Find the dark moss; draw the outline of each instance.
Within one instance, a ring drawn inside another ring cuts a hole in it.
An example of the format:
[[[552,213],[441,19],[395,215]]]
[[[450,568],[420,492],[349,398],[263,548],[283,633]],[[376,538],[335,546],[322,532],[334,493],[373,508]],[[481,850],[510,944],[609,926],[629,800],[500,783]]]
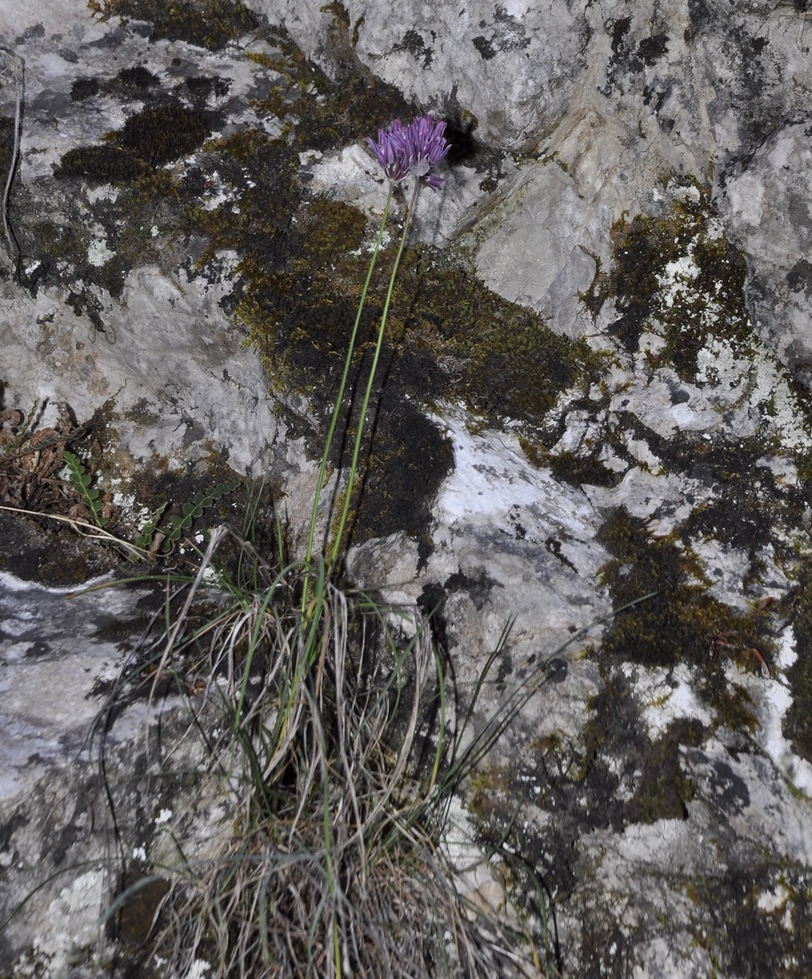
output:
[[[443,587],[447,593],[462,592],[468,595],[478,610],[482,610],[495,587],[503,587],[499,582],[489,577],[483,569],[477,569],[476,573],[470,574],[456,572],[447,578],[443,585]]]
[[[545,462],[557,479],[575,486],[591,485],[607,487],[613,487],[619,484],[624,474],[608,468],[599,459],[602,450],[602,446],[596,446],[586,454],[567,451],[545,455]]]
[[[178,183],[168,171],[159,168],[154,170],[144,166],[132,180],[121,184],[121,189],[114,199],[102,198],[92,205],[94,218],[107,231],[107,245],[111,252],[109,260],[101,266],[88,263],[85,243],[58,227],[50,238],[48,253],[52,261],[58,258],[72,262],[82,280],[94,282],[115,297],[120,296],[127,276],[132,269],[147,263],[153,263],[168,270],[177,258],[177,245],[185,220]],[[172,237],[168,238],[163,233],[166,229],[172,229]],[[152,228],[159,228],[162,234],[155,236]]]
[[[693,881],[692,894],[694,902],[702,908],[702,916],[695,931],[695,943],[713,953],[719,974],[757,979],[766,976],[780,976],[784,979],[805,979],[812,971],[812,948],[807,938],[810,921],[811,898],[808,871],[790,864],[786,869],[772,866],[759,853],[753,853],[745,867],[737,863],[712,876],[697,875]],[[787,898],[773,910],[764,907],[759,900],[762,894],[772,894],[785,892]]]
[[[118,184],[131,182],[148,171],[148,165],[132,153],[112,145],[75,147],[64,154],[54,172],[56,177],[64,179],[81,178],[91,185],[109,183]]]
[[[674,237],[674,229],[662,226],[648,218],[638,216],[629,221],[624,217],[611,228],[613,267],[607,281],[601,282],[600,299],[592,299],[592,308],[600,308],[603,301],[611,295],[616,297],[616,305],[621,315],[611,326],[611,330],[629,351],[636,351],[643,331],[654,308],[655,299],[660,288],[658,274],[680,245],[685,248],[691,236],[690,231]]]
[[[667,35],[663,33],[659,33],[642,39],[638,46],[638,54],[646,66],[653,66],[668,50],[667,46],[669,39]]]
[[[584,752],[579,765],[573,772],[574,783],[579,784],[589,803],[588,827],[612,827],[619,831],[627,823],[631,814],[626,801],[637,789],[645,749],[649,742],[640,715],[640,708],[633,694],[629,680],[619,669],[605,675],[602,689],[588,704],[589,716],[584,733]]]
[[[74,101],[81,101],[94,96],[99,93],[100,87],[98,78],[89,78],[83,77],[75,80],[72,86],[71,93],[71,99]]]
[[[530,743],[530,761],[526,744],[512,753],[507,764],[485,768],[470,781],[468,803],[484,845],[521,855],[515,866],[519,901],[536,898],[538,881],[543,881],[546,890],[565,903],[577,880],[577,840],[582,833],[608,829],[621,833],[629,824],[687,817],[687,805],[695,796],[696,788],[682,765],[683,749],[701,744],[707,733],[698,721],[686,719],[675,721],[655,740],[650,739],[629,679],[620,668],[604,671],[602,690],[590,701],[582,751],[555,732]],[[536,807],[545,811],[545,819],[526,818]],[[501,847],[507,838],[510,847]]]
[[[584,342],[573,342],[550,331],[538,316],[525,308],[502,299],[486,289],[462,268],[444,267],[427,260],[434,257],[416,252],[408,257],[398,287],[398,300],[404,304],[405,323],[413,343],[457,361],[460,373],[453,386],[474,411],[496,422],[507,417],[538,424],[555,402],[560,392],[592,377],[598,370],[598,359],[593,356]]]
[[[370,452],[364,467],[350,540],[355,543],[371,537],[384,537],[398,531],[404,531],[423,546],[425,554],[432,548],[429,533],[432,522],[430,504],[442,481],[453,468],[453,453],[450,441],[444,437],[437,425],[430,420],[394,386],[388,386],[376,412]]]
[[[337,240],[342,240],[342,247],[349,251],[354,251],[360,247],[366,230],[366,218],[359,210],[342,202],[317,199],[308,204],[302,211],[298,220],[301,226],[301,233],[306,240],[308,259],[316,262],[322,268],[326,267],[336,258]]]
[[[695,719],[682,718],[671,723],[663,734],[654,742],[650,744],[642,760],[641,776],[634,796],[628,805],[629,821],[649,823],[662,819],[688,819],[687,803],[695,797],[695,786],[681,764],[680,746],[685,745],[698,745],[706,734],[703,725]]]
[[[129,409],[124,412],[124,417],[133,422],[145,428],[153,426],[160,420],[160,416],[156,410],[156,406],[147,401],[145,398],[141,398]]]
[[[782,722],[783,735],[791,742],[794,750],[808,761],[812,762],[812,572],[807,566],[802,572],[797,592],[793,599],[793,631],[795,643],[796,660],[786,673],[792,692],[792,703]]]
[[[212,50],[220,50],[230,41],[256,29],[259,24],[258,16],[238,0],[176,0],[170,4],[162,0],[89,0],[90,10],[105,20],[115,16],[125,19],[131,18],[150,22],[153,26],[150,40],[154,41],[159,39],[180,40]]]
[[[130,68],[125,68],[118,72],[116,79],[120,86],[126,90],[128,89],[141,94],[159,84],[159,78],[143,66],[135,66]]]
[[[223,98],[229,92],[231,85],[230,80],[217,76],[193,76],[186,79],[186,87],[193,99],[197,101],[206,101],[211,97]]]
[[[731,442],[721,439],[710,440],[687,433],[673,440],[668,448],[664,448],[661,455],[671,471],[681,471],[686,477],[711,491],[706,501],[694,507],[683,528],[683,534],[690,539],[712,538],[722,544],[742,550],[749,555],[754,574],[761,560],[764,548],[769,545],[780,558],[790,558],[790,549],[777,532],[787,519],[787,491],[777,485],[771,470],[762,464],[770,449],[769,443],[763,438],[739,439]]]
[[[640,709],[627,678],[621,670],[613,670],[605,677],[603,689],[589,703],[590,714],[585,730],[585,749],[579,767],[573,771],[573,782],[586,796],[589,811],[596,814],[588,820],[591,826],[611,826],[618,831],[630,823],[650,823],[662,819],[687,819],[687,804],[694,796],[694,784],[682,768],[680,750],[683,745],[697,746],[707,734],[702,724],[692,718],[673,721],[655,741],[651,740],[640,717]]]
[[[220,123],[220,116],[214,113],[188,108],[173,102],[162,102],[148,107],[128,118],[122,129],[109,138],[118,145],[153,166],[160,166],[193,152],[211,133],[213,128]]]
[[[791,291],[798,293],[802,292],[807,299],[812,297],[812,263],[805,259],[800,259],[795,263],[786,276],[786,282]]]

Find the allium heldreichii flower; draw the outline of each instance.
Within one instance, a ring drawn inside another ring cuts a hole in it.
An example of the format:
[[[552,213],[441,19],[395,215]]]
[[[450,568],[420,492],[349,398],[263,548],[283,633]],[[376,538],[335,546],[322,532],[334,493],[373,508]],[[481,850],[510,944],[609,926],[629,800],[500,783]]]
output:
[[[401,180],[411,173],[434,190],[442,187],[447,178],[431,173],[431,168],[447,155],[451,145],[444,139],[445,122],[435,122],[431,115],[417,117],[405,128],[398,118],[392,122],[387,130],[379,129],[377,142],[371,138],[366,138],[385,173],[393,183]]]

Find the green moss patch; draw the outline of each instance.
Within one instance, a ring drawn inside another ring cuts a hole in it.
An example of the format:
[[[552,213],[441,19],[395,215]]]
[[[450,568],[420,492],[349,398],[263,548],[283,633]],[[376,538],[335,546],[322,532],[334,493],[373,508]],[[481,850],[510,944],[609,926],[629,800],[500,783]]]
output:
[[[149,164],[118,146],[106,145],[75,147],[64,154],[55,170],[55,176],[63,179],[80,178],[92,185],[129,183],[149,172]]]
[[[87,206],[106,237],[94,243],[43,222],[38,231],[58,267],[119,295],[127,273],[137,265],[153,261],[171,270],[176,257],[174,240],[200,258],[196,270],[205,276],[209,260],[216,275],[218,252],[232,251],[239,256],[229,311],[242,321],[262,358],[272,389],[306,395],[317,418],[317,429],[307,441],[317,455],[335,398],[369,258],[368,246],[375,233],[362,212],[343,202],[312,197],[302,176],[302,153],[338,151],[398,117],[408,118],[416,112],[395,89],[378,82],[356,59],[350,22],[343,7],[335,4],[330,38],[339,74],[334,82],[312,65],[281,31],[263,28],[263,35],[277,50],[247,55],[269,73],[252,104],[258,125],[206,142],[222,121],[217,115],[160,95],[153,73],[139,66],[127,67],[111,82],[85,81],[75,93],[79,99],[101,92],[141,98],[148,92],[153,101],[97,146],[73,149],[62,159],[57,176],[94,185],[114,184],[115,194],[94,196]],[[601,368],[586,344],[552,334],[537,315],[488,291],[464,265],[423,246],[406,249],[392,301],[365,454],[366,474],[361,496],[353,502],[353,540],[405,530],[427,547],[428,501],[453,464],[451,446],[419,406],[461,400],[474,412],[491,422],[520,421],[530,430],[540,425],[563,390],[595,380]],[[395,252],[392,244],[382,251],[362,319],[345,408],[352,415],[364,388]],[[162,12],[148,2],[97,3],[96,13],[151,20],[165,33],[172,17],[178,31],[154,36],[181,36],[180,20],[193,32],[183,2]],[[228,9],[232,24],[243,30],[238,4],[197,4],[211,25]],[[195,151],[195,161],[180,178],[164,166]],[[345,462],[349,438],[339,431],[331,463]],[[268,135],[265,117],[273,114],[283,123],[280,136]],[[206,183],[215,182],[224,202],[211,208]],[[186,83],[194,106],[198,89]]]
[[[792,558],[789,544],[782,539],[781,528],[791,516],[791,505],[796,494],[778,486],[771,470],[762,464],[771,446],[762,438],[739,439],[734,442],[718,440],[711,442],[700,437],[684,436],[673,441],[667,453],[669,467],[703,484],[713,492],[710,498],[695,507],[683,528],[683,534],[693,539],[709,538],[747,553],[755,576],[763,559],[763,550],[770,545],[779,560]]]
[[[236,315],[245,323],[275,388],[305,394],[325,425],[333,404],[369,259],[368,244],[375,232],[361,212],[343,202],[310,198],[299,178],[301,152],[338,149],[389,122],[394,115],[412,115],[401,98],[353,67],[351,41],[341,35],[346,26],[338,17],[335,43],[348,53],[340,90],[303,61],[297,51],[281,43],[282,55],[254,57],[272,73],[270,93],[253,105],[258,112],[270,112],[291,123],[278,140],[253,128],[207,144],[210,162],[236,198],[211,211],[190,208],[189,219],[209,241],[207,258],[224,248],[239,254]],[[405,528],[420,539],[429,517],[424,502],[450,467],[450,449],[433,424],[419,421],[420,411],[407,405],[459,399],[488,420],[519,419],[531,426],[540,423],[563,389],[597,373],[596,363],[587,346],[553,335],[536,315],[489,292],[467,270],[431,248],[406,248],[392,299],[379,377],[382,382],[372,401],[378,406],[366,455],[369,471],[353,526],[361,538]],[[363,391],[395,252],[394,244],[382,251],[369,292],[351,376],[351,389]],[[333,461],[337,463],[343,440],[340,432]],[[322,437],[312,438],[315,453]]]
[[[647,595],[653,596],[613,619],[603,646],[604,651],[629,662],[665,666],[685,661],[702,664],[712,651],[714,636],[724,634],[738,641],[743,650],[757,644],[767,652],[771,646],[762,636],[768,624],[760,614],[738,615],[708,594],[709,584],[695,556],[675,532],[665,537],[655,538],[646,529],[645,522],[617,509],[598,532],[598,539],[614,557],[600,570],[601,581],[609,587],[616,609]]]
[[[463,268],[445,265],[429,252],[414,252],[401,277],[398,298],[405,308],[400,312],[414,348],[432,351],[443,361],[454,365],[453,387],[472,410],[494,422],[510,419],[528,422],[531,426],[540,424],[562,391],[598,375],[599,361],[584,342],[569,340],[550,331],[536,313],[493,294]],[[438,393],[448,397],[450,385]]]
[[[492,294],[461,268],[443,268],[440,255],[422,246],[405,251],[390,308],[375,404],[380,402],[368,455],[370,467],[356,529],[377,534],[397,529],[389,515],[419,537],[429,514],[410,500],[434,490],[450,466],[450,451],[433,425],[418,421],[420,414],[407,403],[462,399],[477,413],[495,421],[511,418],[539,425],[563,389],[585,380],[594,367],[589,349],[552,334],[535,315]],[[278,144],[266,147],[268,158],[278,158],[273,167],[254,160],[250,171],[260,176],[242,197],[240,211],[248,219],[234,224],[226,214],[201,216],[222,244],[229,242],[242,256],[243,290],[237,308],[265,362],[272,383],[305,393],[325,421],[332,407],[369,258],[360,247],[369,233],[363,215],[348,205],[326,201],[294,201],[294,162]],[[393,247],[381,253],[362,318],[351,382],[353,390],[363,391],[394,255]],[[262,154],[262,146],[252,146],[247,152]]]

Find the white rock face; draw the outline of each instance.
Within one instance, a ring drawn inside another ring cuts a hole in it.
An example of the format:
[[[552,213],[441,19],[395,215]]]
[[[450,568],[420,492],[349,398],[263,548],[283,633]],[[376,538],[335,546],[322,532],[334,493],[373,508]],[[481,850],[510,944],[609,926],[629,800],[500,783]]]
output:
[[[532,166],[521,178],[498,209],[490,214],[486,225],[478,225],[478,237],[482,242],[475,255],[477,271],[487,286],[510,300],[532,307],[555,324],[557,330],[574,338],[592,330],[591,318],[578,297],[588,291],[597,271],[595,257],[599,242],[607,241],[610,211],[605,207],[585,206],[571,177],[551,159],[550,163]]]
[[[79,418],[85,418],[110,398],[123,416],[115,425],[129,456],[144,463],[155,456],[166,458],[171,468],[185,465],[189,447],[213,435],[215,443],[227,449],[232,466],[243,472],[258,470],[267,464],[279,430],[266,395],[267,383],[255,354],[241,345],[241,336],[218,305],[227,289],[193,280],[184,285],[167,280],[157,269],[145,268],[134,272],[119,301],[100,296],[105,324],[103,335],[62,305],[62,297],[43,291],[33,298],[5,289],[0,301],[6,324],[11,326],[3,355],[5,363],[21,365],[22,370],[7,388],[7,404],[25,404],[34,392],[42,400],[70,403]],[[136,419],[150,418],[148,426]],[[23,321],[34,326],[23,330]]]

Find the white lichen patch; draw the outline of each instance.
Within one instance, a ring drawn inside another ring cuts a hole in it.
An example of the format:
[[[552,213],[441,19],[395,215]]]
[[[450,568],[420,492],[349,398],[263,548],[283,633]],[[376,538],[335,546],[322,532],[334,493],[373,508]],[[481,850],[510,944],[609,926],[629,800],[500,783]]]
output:
[[[140,503],[134,493],[128,492],[123,488],[126,484],[124,479],[120,477],[111,477],[108,482],[112,493],[112,502],[119,520],[126,524],[139,528],[143,526],[151,516],[150,509]]]
[[[720,410],[736,410],[735,424],[740,434],[747,434],[747,430],[780,440],[782,447],[788,451],[807,450],[812,444],[810,434],[795,396],[789,386],[786,373],[769,353],[757,342],[748,356],[743,355],[734,344],[725,339],[709,335],[697,358],[697,383],[709,385],[715,391],[704,394]]]
[[[87,252],[88,262],[95,267],[102,267],[113,258],[115,253],[108,247],[107,238],[99,237],[93,239],[88,246]]]
[[[94,205],[100,202],[109,203],[115,203],[120,196],[120,192],[117,188],[110,184],[103,184],[97,187],[87,187],[84,191],[84,198],[88,205]]]
[[[635,438],[628,434],[625,439],[625,447],[628,453],[635,462],[645,468],[654,471],[660,470],[661,462],[660,458],[652,452],[648,445],[644,440]]]
[[[759,896],[757,901],[757,905],[760,910],[772,913],[784,907],[791,896],[790,893],[784,885],[779,883],[774,890],[763,891]]]
[[[196,959],[191,965],[184,978],[185,979],[203,979],[212,968],[209,963],[201,959]]]
[[[15,974],[20,976],[35,975],[48,979],[60,979],[70,974],[70,964],[95,945],[99,938],[99,920],[105,901],[104,873],[100,870],[93,870],[81,875],[70,884],[62,888],[56,898],[52,900],[45,915],[39,922],[33,938],[33,948],[37,971],[29,973],[23,960],[17,964]]]
[[[656,667],[646,668],[627,663],[622,669],[632,683],[637,698],[641,705],[641,718],[648,728],[649,737],[653,740],[662,735],[673,721],[684,719],[694,719],[705,725],[710,725],[712,718],[708,710],[699,700],[694,690],[695,681],[687,664],[679,664],[673,668]]]
[[[757,228],[761,225],[763,215],[765,188],[764,183],[755,176],[746,172],[729,181],[726,189],[727,197],[733,218],[742,224]]]

